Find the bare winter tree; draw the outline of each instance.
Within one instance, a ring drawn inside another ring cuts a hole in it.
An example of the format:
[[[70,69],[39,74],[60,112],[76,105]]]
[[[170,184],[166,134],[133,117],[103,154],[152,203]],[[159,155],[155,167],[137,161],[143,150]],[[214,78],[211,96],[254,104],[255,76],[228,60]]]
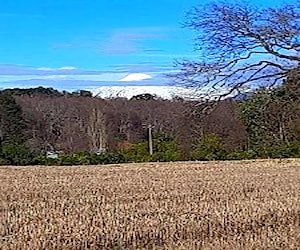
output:
[[[107,147],[107,135],[105,123],[105,117],[102,111],[98,106],[93,108],[90,112],[90,116],[88,128],[88,134],[90,138],[91,144],[91,150],[98,153],[106,151]]]
[[[300,63],[300,3],[299,0],[292,4],[274,8],[268,8],[262,9],[242,4],[218,2],[193,8],[188,14],[185,26],[195,31],[197,35],[196,38],[195,50],[199,53],[199,60],[187,60],[176,62],[178,72],[170,76],[176,85],[184,86],[188,88],[196,89],[197,97],[207,99],[215,99],[219,100],[226,97],[235,95],[246,89],[261,86],[273,86],[282,82],[292,70],[299,69]]]

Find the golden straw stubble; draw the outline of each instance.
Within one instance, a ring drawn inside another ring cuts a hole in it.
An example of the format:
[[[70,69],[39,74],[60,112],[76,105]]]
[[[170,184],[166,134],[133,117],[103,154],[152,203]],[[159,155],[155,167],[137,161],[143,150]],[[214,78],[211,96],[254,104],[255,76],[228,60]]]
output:
[[[300,160],[266,160],[262,161],[155,163],[108,166],[57,167],[0,167],[0,248],[4,250],[9,249],[300,249]]]

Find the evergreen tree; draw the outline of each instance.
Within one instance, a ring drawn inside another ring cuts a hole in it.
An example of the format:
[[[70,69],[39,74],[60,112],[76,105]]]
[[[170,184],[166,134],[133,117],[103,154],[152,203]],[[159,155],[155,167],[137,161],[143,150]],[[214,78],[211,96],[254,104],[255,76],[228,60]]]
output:
[[[24,145],[25,139],[23,132],[25,125],[22,115],[22,110],[20,106],[16,102],[15,98],[7,92],[0,92],[0,158],[4,159],[7,164],[18,165],[26,165],[31,163],[33,156],[29,149]]]
[[[0,92],[0,137],[2,141],[5,140],[10,140],[15,141],[20,143],[24,141],[24,137],[23,136],[22,131],[24,128],[24,122],[22,116],[22,111],[21,107],[17,104],[15,99],[12,95],[8,94],[10,93]]]

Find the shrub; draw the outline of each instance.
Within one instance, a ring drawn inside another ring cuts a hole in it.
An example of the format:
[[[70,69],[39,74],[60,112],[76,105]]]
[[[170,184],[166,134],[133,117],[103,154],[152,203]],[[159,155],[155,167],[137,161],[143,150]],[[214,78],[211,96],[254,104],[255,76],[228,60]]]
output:
[[[300,157],[300,143],[298,142],[294,142],[288,145],[286,144],[279,145],[276,147],[275,147],[268,152],[268,156],[271,158],[285,158],[296,157]]]
[[[15,165],[29,165],[34,164],[33,162],[34,158],[34,154],[25,146],[14,141],[5,141],[1,143],[2,148],[1,153],[2,157],[8,164]]]
[[[96,164],[115,164],[122,163],[126,162],[125,156],[119,153],[102,153],[100,154],[95,156],[96,162]]]
[[[153,161],[160,161],[164,162],[171,161],[176,161],[180,160],[181,156],[181,152],[176,142],[174,137],[168,134],[159,134],[156,138],[153,143],[154,149],[154,153],[151,159]]]
[[[59,160],[60,165],[72,166],[73,165],[82,165],[80,161],[80,160],[79,156],[75,154],[70,154],[72,155],[68,155],[62,156],[58,158]]]
[[[155,139],[153,139],[153,155],[151,156],[149,152],[149,147],[148,142],[144,142],[133,145],[126,149],[122,150],[122,154],[123,154],[127,162],[139,162],[160,161],[164,162],[171,161],[175,161],[180,160],[181,153],[177,144],[173,136],[163,133],[162,133],[155,136]]]
[[[52,166],[56,166],[60,165],[60,161],[59,158],[51,158],[44,156],[39,156],[35,158],[34,159],[33,161],[35,165],[39,165]]]
[[[247,160],[256,158],[257,155],[256,154],[254,151],[235,151],[237,152],[232,152],[227,154],[226,159],[231,160]]]
[[[63,165],[67,166],[78,165],[90,165],[107,164],[111,164],[124,163],[125,159],[123,155],[118,153],[103,153],[99,154],[86,152],[81,152],[79,153],[75,153],[68,155],[61,156],[57,158],[49,158],[44,156],[40,156],[35,158],[35,163],[41,165],[48,165],[46,166],[55,165]]]
[[[128,162],[146,162],[151,160],[151,157],[149,153],[148,143],[147,142],[143,142],[141,143],[135,144],[121,151],[121,153],[123,156],[125,161]]]
[[[194,160],[221,160],[226,159],[227,153],[225,149],[223,148],[222,141],[220,137],[214,134],[205,134],[198,140],[192,153],[192,156]]]
[[[1,166],[5,165],[8,165],[9,164],[8,161],[2,158],[0,158],[0,166],[3,165]]]

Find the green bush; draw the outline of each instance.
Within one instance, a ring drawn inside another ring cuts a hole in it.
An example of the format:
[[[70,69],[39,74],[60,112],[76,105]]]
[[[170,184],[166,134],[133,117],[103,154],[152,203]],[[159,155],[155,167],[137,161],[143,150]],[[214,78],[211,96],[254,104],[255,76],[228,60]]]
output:
[[[75,153],[67,155],[64,155],[57,158],[51,158],[44,156],[36,157],[34,161],[35,161],[35,164],[40,165],[47,165],[45,166],[56,165],[68,166],[77,165],[90,165],[109,164],[113,164],[124,163],[125,159],[123,155],[122,154],[114,153],[103,153],[99,154],[86,152],[82,152],[78,153]]]
[[[122,151],[126,162],[139,162],[160,161],[164,162],[171,161],[176,161],[181,159],[181,153],[174,138],[167,134],[162,133],[155,136],[153,140],[153,155],[151,156],[149,152],[149,147],[148,142],[144,142],[132,145],[132,146]]]
[[[223,148],[222,141],[220,137],[214,134],[205,134],[198,140],[192,153],[193,160],[222,160],[226,159],[227,155],[227,151]]]
[[[95,156],[96,162],[96,164],[114,164],[125,163],[126,161],[126,160],[123,154],[117,153],[102,153]]]
[[[126,149],[122,150],[121,153],[123,156],[125,161],[128,162],[146,162],[151,160],[151,157],[149,153],[148,143],[146,142],[141,143],[135,144]]]
[[[159,134],[156,138],[153,143],[153,151],[154,153],[151,159],[153,161],[159,161],[164,162],[173,161],[177,161],[181,159],[181,153],[179,148],[176,142],[174,137],[173,137],[168,134]]]
[[[265,148],[265,151],[262,153],[261,151],[260,153],[253,150],[249,151],[241,151],[229,153],[226,158],[226,159],[231,160],[242,160],[258,158],[267,158],[265,157],[272,158],[293,158],[300,157],[300,144],[299,142],[295,142],[290,144],[289,145],[285,144],[278,145],[271,148]]]
[[[282,145],[278,145],[278,146],[273,148],[268,152],[268,156],[271,158],[287,158],[300,157],[300,144],[299,142],[295,142],[288,145],[284,144]]]
[[[235,151],[237,152],[232,152],[227,154],[226,159],[229,160],[247,160],[256,158],[256,155],[254,151]]]
[[[8,165],[9,164],[8,161],[2,158],[0,158],[0,166],[3,165],[1,166],[5,165]]]
[[[2,158],[8,163],[6,164],[15,165],[32,165],[33,163],[34,158],[34,154],[25,146],[14,141],[3,141],[1,145],[1,158]]]
[[[39,165],[52,166],[56,166],[60,165],[60,161],[59,158],[51,158],[44,156],[39,156],[35,158],[34,157],[34,161],[33,159],[35,165]]]
[[[59,160],[59,164],[62,165],[68,166],[77,165],[81,165],[80,161],[79,156],[75,154],[70,154],[72,155],[65,155],[58,158]]]

